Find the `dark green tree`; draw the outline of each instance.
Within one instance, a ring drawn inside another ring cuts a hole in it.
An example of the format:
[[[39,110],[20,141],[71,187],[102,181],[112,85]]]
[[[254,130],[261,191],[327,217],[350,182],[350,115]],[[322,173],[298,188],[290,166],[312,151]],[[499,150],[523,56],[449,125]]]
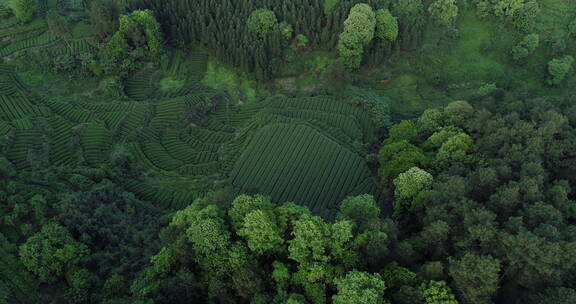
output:
[[[418,132],[415,125],[412,121],[408,120],[404,120],[399,123],[395,125],[390,128],[387,141],[397,142],[402,141],[407,141],[411,143],[414,143],[418,136]]]
[[[466,303],[478,304],[491,303],[493,295],[495,295],[499,285],[500,272],[501,266],[500,261],[490,256],[479,256],[472,253],[466,253],[461,259],[450,259],[449,273],[454,281],[455,289],[459,292]]]
[[[405,140],[386,144],[379,150],[379,159],[380,165],[379,174],[382,182],[385,187],[390,187],[391,183],[399,174],[404,172],[413,167],[425,167],[428,163],[428,159],[421,149],[411,144]]]
[[[539,44],[539,34],[527,34],[512,50],[512,56],[514,60],[519,60],[526,57],[535,51]]]
[[[359,231],[365,231],[379,219],[380,209],[376,204],[373,197],[367,194],[354,197],[349,197],[342,201],[339,211],[336,217],[337,220],[350,220],[354,222]]]

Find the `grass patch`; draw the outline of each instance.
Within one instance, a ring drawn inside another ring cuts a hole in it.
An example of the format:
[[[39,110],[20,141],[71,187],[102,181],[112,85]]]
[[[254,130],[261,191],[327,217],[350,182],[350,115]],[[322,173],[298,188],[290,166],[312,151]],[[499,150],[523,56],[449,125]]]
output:
[[[82,100],[86,98],[86,96],[90,95],[98,89],[99,83],[98,78],[92,78],[78,77],[73,79],[73,81],[68,77],[63,77],[59,75],[48,75],[37,72],[30,71],[26,71],[18,74],[20,78],[30,89],[43,94],[47,94],[53,97],[61,96],[61,97],[72,100],[76,96],[82,96]]]
[[[332,58],[328,57],[327,54],[322,53],[318,52],[313,54],[305,59],[307,69],[306,69],[304,74],[303,74],[297,79],[296,84],[300,89],[306,89],[314,87],[318,84],[318,80],[322,78],[322,74],[332,61]]]
[[[47,8],[50,9],[54,9],[58,8],[58,0],[48,0],[47,3]]]
[[[457,68],[465,65],[466,70],[483,70],[495,68],[501,68],[504,66],[482,51],[483,44],[489,43],[491,34],[489,26],[484,22],[478,19],[472,10],[465,10],[463,16],[459,20],[458,28],[460,29],[461,37],[454,52],[447,57],[447,62],[451,68]]]
[[[334,61],[334,57],[328,53],[323,51],[318,51],[306,53],[305,54],[292,50],[288,50],[287,59],[285,63],[280,68],[277,77],[277,85],[280,85],[282,90],[292,92],[308,92],[315,89],[323,77],[323,75],[328,66]]]
[[[237,102],[254,103],[257,99],[257,93],[255,88],[257,84],[256,81],[248,79],[245,75],[216,62],[214,59],[210,59],[207,65],[207,69],[203,79],[202,83],[213,88],[222,90],[226,92]]]
[[[367,78],[370,88],[379,94],[387,97],[391,100],[390,107],[397,119],[413,117],[429,108],[441,107],[454,100],[461,99],[467,99],[483,84],[490,78],[494,71],[503,71],[507,66],[501,62],[500,57],[496,56],[497,52],[491,53],[484,51],[486,45],[491,44],[492,27],[486,22],[479,20],[472,9],[463,10],[458,20],[459,38],[451,41],[447,42],[448,29],[441,27],[427,31],[422,49],[414,53],[415,58],[397,54],[392,56],[388,61],[389,66],[381,67],[375,73],[378,77]]]
[[[443,92],[431,86],[418,76],[412,73],[405,73],[383,81],[376,81],[371,88],[379,94],[390,98],[390,108],[397,118],[406,118],[415,116],[429,108],[440,107],[451,101]]]
[[[518,33],[509,26],[502,25],[502,20],[495,19],[481,20],[477,17],[473,9],[467,9],[462,12],[457,24],[461,37],[453,51],[440,58],[445,66],[440,73],[451,75],[450,79],[464,80],[460,83],[450,83],[457,88],[449,88],[450,95],[457,99],[465,99],[480,86],[486,83],[506,83],[513,88],[524,89],[533,94],[554,94],[555,89],[546,85],[547,67],[548,61],[555,57],[548,41],[553,35],[564,35],[568,51],[573,43],[573,39],[566,34],[567,27],[576,12],[576,5],[562,1],[550,0],[543,0],[541,4],[543,8],[537,19],[536,33],[540,34],[540,47],[525,59],[518,62],[513,61],[511,55],[512,48],[524,37],[523,33]]]
[[[92,36],[94,35],[94,33],[91,25],[85,22],[80,22],[76,24],[75,24],[72,30],[72,34],[74,38],[82,38]]]
[[[179,89],[183,87],[186,81],[170,76],[167,77],[164,77],[160,80],[159,85],[161,90],[168,90],[175,89],[175,90]]]
[[[549,36],[566,34],[569,24],[573,19],[576,14],[576,4],[572,1],[546,0],[540,0],[539,2],[541,10],[536,19],[537,25],[537,30],[540,34]]]
[[[542,58],[531,57],[527,64],[513,62],[509,53],[519,38],[515,31],[500,24],[500,20],[491,19],[483,20],[478,18],[473,8],[463,9],[457,21],[458,38],[449,39],[450,30],[440,27],[427,31],[422,49],[414,54],[413,59],[401,57],[391,59],[394,72],[385,84],[376,84],[377,89],[392,99],[392,110],[403,115],[420,112],[428,108],[442,106],[453,100],[466,100],[476,93],[479,87],[487,83],[496,83],[503,86],[509,85],[534,90],[542,90],[543,83],[541,70],[546,63]]]
[[[287,50],[286,59],[282,66],[281,66],[277,75],[278,78],[287,77],[296,77],[300,76],[304,77],[305,74],[319,74],[334,60],[334,56],[326,52],[320,51],[305,53],[298,52],[290,49],[291,50]]]
[[[338,0],[325,0],[323,6],[324,12],[327,16],[338,2]]]

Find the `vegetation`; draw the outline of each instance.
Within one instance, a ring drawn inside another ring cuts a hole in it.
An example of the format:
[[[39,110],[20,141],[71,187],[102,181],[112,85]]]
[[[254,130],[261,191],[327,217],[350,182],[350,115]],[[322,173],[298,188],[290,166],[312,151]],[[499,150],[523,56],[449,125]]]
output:
[[[115,33],[118,29],[119,25],[119,8],[113,1],[109,0],[96,0],[92,2],[89,14],[91,18],[92,26],[94,33],[98,38],[103,39],[108,37]]]
[[[398,23],[396,18],[391,14],[389,10],[385,9],[379,9],[376,13],[375,17],[376,19],[376,24],[375,33],[377,37],[384,40],[385,39],[390,42],[394,42],[398,36]]]
[[[539,35],[537,34],[530,34],[525,36],[521,42],[512,49],[512,55],[514,60],[518,60],[523,58],[527,56],[535,51],[539,44]]]
[[[444,25],[452,25],[456,18],[458,14],[458,7],[455,0],[437,0],[431,4],[428,9],[430,14],[432,18],[434,18],[437,23]]]
[[[376,15],[368,4],[357,4],[351,9],[347,19],[344,22],[344,31],[340,34],[338,46],[338,51],[346,67],[350,69],[355,69],[359,67],[361,62],[364,46],[368,44],[373,38],[376,24]]]
[[[172,303],[246,303],[537,304],[576,303],[576,191],[576,121],[574,55],[576,44],[576,2],[553,0],[290,0],[219,1],[159,0],[0,0],[0,303]]]
[[[247,26],[249,30],[258,34],[262,36],[266,36],[267,34],[271,32],[274,27],[277,26],[277,20],[274,12],[266,9],[259,9],[252,12],[249,17],[247,21]]]
[[[137,60],[140,57],[146,56],[157,60],[162,50],[162,40],[159,23],[155,19],[152,11],[148,10],[142,11],[135,11],[128,15],[121,15],[119,21],[119,28],[112,36],[105,46],[105,54],[111,59],[117,61],[132,57]]]
[[[38,9],[38,5],[37,1],[33,0],[10,0],[10,8],[14,15],[20,22],[25,23],[31,21],[34,15]]]
[[[551,85],[556,85],[563,81],[568,73],[572,72],[572,66],[574,62],[574,58],[569,55],[561,58],[557,58],[552,60],[548,63],[548,70],[551,77],[548,82]]]

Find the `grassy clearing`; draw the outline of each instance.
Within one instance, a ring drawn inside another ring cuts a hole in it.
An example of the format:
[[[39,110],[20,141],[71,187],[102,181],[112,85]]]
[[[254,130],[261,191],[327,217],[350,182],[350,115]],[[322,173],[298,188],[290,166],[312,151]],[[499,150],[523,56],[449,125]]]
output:
[[[321,78],[324,71],[333,60],[326,54],[320,53],[316,53],[308,57],[304,60],[306,68],[304,73],[297,78],[296,82],[296,86],[300,89],[309,89],[315,87],[318,83]]]
[[[576,3],[573,1],[551,0],[539,0],[541,11],[537,18],[537,31],[541,34],[551,36],[560,34],[561,35],[567,33],[568,25],[573,19],[576,14]]]
[[[567,34],[568,25],[573,19],[576,13],[576,4],[568,1],[544,0],[540,2],[543,11],[537,17],[535,33],[540,34],[540,45],[534,54],[529,55],[526,59],[514,62],[511,57],[511,50],[524,36],[510,29],[510,26],[502,26],[502,21],[493,19],[483,20],[478,19],[473,9],[467,9],[462,12],[457,26],[460,31],[461,37],[455,49],[441,60],[446,66],[444,73],[454,72],[453,76],[467,81],[471,86],[462,85],[463,89],[453,89],[449,91],[451,96],[459,98],[464,98],[484,83],[503,82],[516,88],[521,88],[532,94],[558,94],[557,88],[552,88],[546,85],[547,65],[550,60],[558,56],[554,52],[550,41],[555,37],[563,37],[568,52],[573,49],[574,39]]]
[[[160,89],[165,90],[169,90],[173,89],[176,90],[182,88],[185,84],[185,80],[178,79],[174,77],[170,76],[166,77],[163,77],[160,81],[159,83]]]
[[[334,59],[334,55],[323,51],[317,51],[304,53],[288,49],[285,62],[280,68],[277,77],[299,77],[304,78],[309,75],[315,75],[319,76]]]
[[[319,86],[321,81],[325,76],[325,71],[335,59],[334,55],[323,51],[317,51],[305,53],[288,50],[287,59],[284,64],[280,67],[275,84],[278,90],[290,93],[297,93],[308,94],[315,91]]]
[[[474,8],[462,9],[456,25],[459,37],[455,40],[445,39],[448,32],[445,28],[432,29],[427,31],[421,51],[412,55],[400,54],[392,55],[386,66],[378,68],[374,76],[365,76],[365,82],[370,83],[370,88],[391,99],[391,110],[400,118],[412,116],[428,108],[439,107],[453,100],[468,99],[484,84],[490,83],[524,89],[532,94],[552,94],[558,90],[545,85],[546,70],[548,61],[556,56],[550,50],[549,31],[543,32],[539,49],[523,61],[513,62],[510,53],[512,48],[524,35],[517,33],[508,26],[502,25],[502,21],[491,18],[484,20],[478,18]],[[537,23],[546,30],[552,27],[556,30],[561,27],[563,32],[575,14],[566,13],[576,5],[553,0],[543,0],[543,10],[555,11],[559,22],[555,23],[548,19],[550,15],[542,17]],[[564,35],[568,50],[572,49],[574,39]]]
[[[73,38],[80,38],[89,37],[93,35],[92,26],[89,24],[85,22],[80,22],[76,24],[75,24],[73,28],[72,29],[72,34]]]
[[[390,99],[390,107],[392,112],[396,114],[397,118],[404,118],[414,116],[428,108],[441,107],[450,101],[450,98],[438,90],[429,85],[420,77],[412,73],[407,72],[394,77],[390,79],[379,80],[373,83],[371,88],[379,94],[386,96]]]
[[[415,53],[413,58],[405,54],[396,54],[391,57],[387,66],[380,69],[372,77],[367,76],[371,89],[382,95],[389,97],[391,101],[390,107],[397,119],[415,116],[428,108],[441,107],[453,100],[460,99],[466,99],[491,77],[495,75],[494,71],[504,71],[507,67],[502,61],[502,55],[497,52],[485,52],[485,46],[492,44],[492,29],[489,23],[477,18],[473,9],[467,9],[462,11],[456,25],[459,30],[459,38],[455,40],[446,40],[447,30],[441,27],[427,31],[421,51]]]
[[[476,70],[501,69],[505,66],[494,57],[481,50],[483,45],[489,43],[491,32],[490,26],[486,22],[479,20],[473,10],[466,10],[461,17],[457,26],[460,30],[461,38],[458,43],[456,49],[447,57],[445,62],[449,65],[449,69],[462,70],[463,73]],[[464,71],[461,67],[465,67]]]
[[[38,72],[28,71],[19,73],[19,76],[26,86],[37,92],[55,97],[60,96],[66,97],[81,96],[84,98],[97,90],[99,83],[98,79],[94,78],[86,78],[82,77],[74,78],[74,81],[70,81],[71,78],[52,75],[48,77],[44,74]]]
[[[250,80],[243,74],[237,72],[216,62],[212,57],[208,62],[207,69],[204,77],[201,83],[213,88],[225,91],[237,102],[250,103],[256,102],[257,96],[256,88],[257,84],[254,80]]]

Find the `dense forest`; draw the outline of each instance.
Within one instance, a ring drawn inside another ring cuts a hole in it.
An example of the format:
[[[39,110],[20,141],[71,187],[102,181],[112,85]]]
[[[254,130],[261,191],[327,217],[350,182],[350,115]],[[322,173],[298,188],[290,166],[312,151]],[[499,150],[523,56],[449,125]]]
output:
[[[576,2],[563,0],[0,0],[0,304],[57,303],[150,304],[154,303],[347,304],[576,304],[576,72]]]

